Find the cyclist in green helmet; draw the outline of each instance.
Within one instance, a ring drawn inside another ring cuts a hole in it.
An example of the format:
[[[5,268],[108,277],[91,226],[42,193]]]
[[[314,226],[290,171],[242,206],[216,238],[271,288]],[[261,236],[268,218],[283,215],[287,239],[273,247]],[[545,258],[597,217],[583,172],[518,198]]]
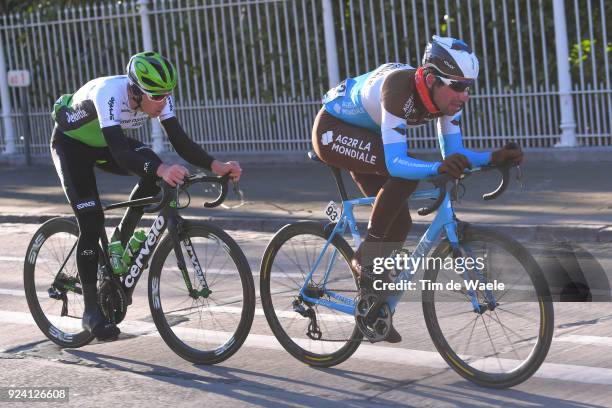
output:
[[[130,195],[130,200],[158,194],[159,188],[155,183],[160,178],[173,185],[180,184],[189,171],[182,165],[165,163],[149,147],[137,140],[126,135],[124,131],[142,126],[151,118],[158,118],[176,152],[190,164],[209,170],[219,175],[230,174],[231,179],[238,180],[242,170],[236,161],[224,162],[216,160],[188,137],[176,118],[174,102],[171,93],[175,89],[178,78],[177,71],[169,60],[154,52],[141,52],[132,56],[128,62],[126,75],[102,77],[89,81],[74,93],[61,96],[54,105],[52,114],[55,124],[51,138],[51,151],[54,164],[68,200],[76,216],[80,232],[77,247],[76,260],[84,298],[83,327],[91,332],[100,340],[114,339],[119,333],[119,329],[105,319],[97,303],[98,244],[104,225],[104,217],[97,189],[94,168],[120,175],[137,175],[140,179]],[[114,237],[119,238],[125,247],[143,213],[143,209],[139,207],[127,210]]]

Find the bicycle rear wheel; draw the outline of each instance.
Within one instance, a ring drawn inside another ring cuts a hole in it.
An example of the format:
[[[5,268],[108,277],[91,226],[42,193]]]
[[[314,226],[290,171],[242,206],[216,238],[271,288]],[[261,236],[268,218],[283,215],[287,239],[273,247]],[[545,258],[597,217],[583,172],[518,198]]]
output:
[[[241,347],[249,333],[254,318],[255,296],[253,279],[246,257],[233,239],[221,229],[211,224],[185,222],[180,235],[180,246],[185,262],[187,277],[193,288],[192,292],[188,292],[186,280],[179,266],[173,247],[173,240],[169,234],[161,241],[151,262],[148,285],[150,310],[157,329],[164,340],[173,351],[186,360],[200,364],[216,364],[230,357]],[[205,287],[202,275],[207,283]]]
[[[24,267],[24,287],[28,306],[35,322],[43,333],[52,341],[62,347],[72,348],[84,346],[93,340],[93,335],[87,331],[82,329],[82,317],[84,306],[76,262],[76,244],[79,232],[78,226],[74,221],[64,218],[54,218],[44,223],[35,233],[27,249]]]
[[[260,294],[265,315],[271,329],[280,343],[292,356],[305,363],[313,366],[326,367],[334,366],[348,359],[358,348],[363,336],[356,326],[354,316],[325,306],[313,304],[304,300],[300,295],[300,291],[318,256],[323,253],[321,261],[308,286],[309,296],[338,303],[341,298],[352,301],[358,293],[357,284],[350,267],[350,262],[353,252],[347,242],[340,236],[335,236],[326,251],[322,253],[328,236],[321,224],[313,222],[301,222],[285,226],[279,230],[268,245],[262,259],[260,282]],[[329,267],[329,275],[325,281],[325,272]],[[317,338],[316,326],[321,338]],[[332,294],[338,295],[335,299]]]
[[[554,326],[554,313],[548,285],[538,264],[524,247],[509,237],[488,229],[467,226],[460,237],[461,256],[465,259],[472,257],[475,268],[466,275],[465,261],[463,267],[459,265],[448,241],[443,241],[434,252],[431,258],[443,260],[440,265],[453,265],[449,267],[435,266],[425,270],[424,280],[441,283],[444,290],[423,290],[423,310],[426,324],[432,340],[441,356],[458,374],[481,386],[496,388],[506,388],[519,384],[532,376],[544,361],[552,341]],[[493,284],[497,281],[497,288],[490,290],[479,288],[472,292],[478,301],[476,307],[472,302],[466,281],[472,285],[476,282]],[[461,284],[461,289],[447,290],[446,286],[450,281]]]

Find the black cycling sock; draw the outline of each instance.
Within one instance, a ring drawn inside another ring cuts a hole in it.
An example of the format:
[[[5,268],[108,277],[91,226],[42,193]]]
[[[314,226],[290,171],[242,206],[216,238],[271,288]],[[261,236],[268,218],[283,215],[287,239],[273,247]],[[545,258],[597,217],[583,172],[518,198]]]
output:
[[[97,299],[97,283],[83,283],[82,285],[83,299],[86,310],[98,306]]]
[[[77,267],[82,285],[89,284],[95,284],[97,281],[98,259],[98,243],[101,231],[103,230],[104,218],[102,211],[92,211],[84,213],[76,213],[80,231],[80,235],[78,240],[76,257]]]

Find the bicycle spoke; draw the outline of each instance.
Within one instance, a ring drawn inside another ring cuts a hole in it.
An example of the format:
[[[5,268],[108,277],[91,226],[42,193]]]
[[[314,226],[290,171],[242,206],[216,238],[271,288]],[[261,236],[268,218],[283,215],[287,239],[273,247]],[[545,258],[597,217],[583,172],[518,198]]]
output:
[[[468,340],[466,343],[466,347],[464,353],[467,353],[467,349],[471,343],[473,334],[477,323],[478,322],[478,318],[476,316],[473,321],[473,322],[469,337],[468,336]]]
[[[456,330],[454,330],[454,333],[450,334],[449,335],[449,340],[450,340],[454,337],[460,335],[463,330],[463,329],[467,328],[471,323],[472,325],[472,321],[468,321],[464,326]],[[477,317],[474,317],[473,321],[475,322],[477,321]],[[469,345],[469,340],[468,343]],[[471,313],[473,313],[472,311]],[[472,329],[473,331],[473,328]]]
[[[531,322],[533,323],[537,323],[539,326],[539,320],[538,320],[524,316],[506,309],[498,305],[496,308],[496,310],[500,310],[513,315],[515,316]]]
[[[293,283],[296,288],[300,289],[302,286],[306,276],[303,272],[301,281],[299,281],[295,279],[291,276],[293,274],[290,272],[286,272],[284,268],[282,266],[278,265],[277,264],[277,268],[284,272],[285,278],[289,279]],[[294,262],[291,258],[287,258],[292,262]]]
[[[493,355],[498,355],[498,353],[493,342],[489,329],[482,315],[480,315],[481,321],[482,321],[488,336],[492,349],[494,353]],[[497,360],[499,366],[500,372],[504,371],[500,361],[498,357]]]
[[[512,329],[508,328],[500,321],[496,311],[493,311],[494,315],[495,313],[496,318],[490,317],[492,318],[499,324],[502,329],[507,340],[509,345],[512,347],[513,351],[517,358],[518,359],[520,359],[520,357],[508,335],[507,331],[511,332],[511,333],[520,338],[517,333],[512,330]]]

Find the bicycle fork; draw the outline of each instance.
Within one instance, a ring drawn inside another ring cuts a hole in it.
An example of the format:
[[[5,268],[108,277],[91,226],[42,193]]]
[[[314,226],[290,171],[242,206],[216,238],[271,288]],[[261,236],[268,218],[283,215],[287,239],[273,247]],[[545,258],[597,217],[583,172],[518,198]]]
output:
[[[468,259],[476,259],[470,246],[464,243],[460,245],[457,231],[459,227],[455,221],[452,225],[446,225],[446,230],[447,236],[451,245],[452,257],[454,261],[459,258]],[[484,289],[484,299],[485,303],[481,303],[478,299],[478,295],[474,289],[467,288],[466,292],[475,313],[482,314],[489,310],[494,310],[497,305],[493,292],[489,289]],[[480,269],[476,268],[473,272],[478,282],[489,283]],[[470,274],[470,270],[466,269],[463,273],[460,274],[467,283],[472,277]]]
[[[207,298],[212,292],[209,287],[190,238],[184,234],[183,221],[179,221],[177,222],[171,221],[169,227],[169,232],[172,240],[178,268],[181,272],[183,278],[190,296],[195,299],[200,297]],[[181,247],[181,242],[182,242],[188,255],[195,272],[195,275],[202,288],[199,290],[195,290],[191,282]],[[184,236],[183,240],[180,236]]]

